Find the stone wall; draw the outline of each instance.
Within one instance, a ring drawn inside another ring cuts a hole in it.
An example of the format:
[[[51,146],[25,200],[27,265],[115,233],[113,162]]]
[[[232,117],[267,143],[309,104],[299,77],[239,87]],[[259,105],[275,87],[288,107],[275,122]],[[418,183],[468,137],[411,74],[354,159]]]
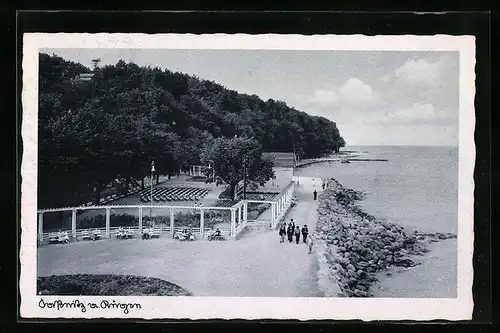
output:
[[[418,232],[408,235],[401,226],[391,223],[380,221],[362,211],[355,203],[363,198],[361,193],[345,188],[334,179],[330,179],[327,184],[327,188],[319,195],[318,219],[315,244],[320,268],[318,272],[318,279],[320,287],[326,296],[369,297],[374,295],[370,292],[370,287],[376,280],[374,273],[385,269],[390,266],[398,266],[411,267],[420,264],[412,259],[429,251],[425,244],[457,236],[452,234],[423,234]]]

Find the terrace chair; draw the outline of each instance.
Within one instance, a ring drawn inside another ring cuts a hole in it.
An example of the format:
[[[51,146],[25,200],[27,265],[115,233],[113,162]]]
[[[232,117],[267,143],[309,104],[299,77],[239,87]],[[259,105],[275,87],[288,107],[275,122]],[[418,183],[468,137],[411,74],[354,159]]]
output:
[[[189,200],[189,195],[190,189],[188,188],[184,188],[184,190],[182,191],[180,196],[182,200]]]
[[[170,194],[173,198],[176,198],[178,194],[182,191],[182,188],[173,188],[173,189]]]
[[[182,186],[177,188],[177,191],[176,195],[181,195],[185,192],[186,188],[187,187]]]
[[[208,191],[204,189],[200,189],[197,191],[197,195],[201,197],[206,195],[208,192]]]
[[[175,196],[176,198],[176,200],[183,200],[183,196],[184,190],[183,188],[181,189],[177,192]]]
[[[207,190],[203,190],[201,194],[200,193],[200,198],[201,198],[205,197],[208,193],[208,191]]]
[[[187,192],[186,197],[189,200],[196,200],[195,190],[193,189],[191,189]]]
[[[193,190],[193,194],[196,195],[200,195],[202,194],[204,190],[199,188],[197,188]]]

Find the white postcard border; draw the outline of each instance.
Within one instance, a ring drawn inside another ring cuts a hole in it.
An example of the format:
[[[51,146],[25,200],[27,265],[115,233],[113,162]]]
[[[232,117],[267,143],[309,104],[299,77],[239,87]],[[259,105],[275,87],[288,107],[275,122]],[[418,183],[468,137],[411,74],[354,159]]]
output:
[[[430,320],[435,319],[462,320],[471,318],[473,306],[472,292],[473,270],[472,261],[474,236],[473,231],[474,185],[473,176],[475,160],[474,130],[475,124],[474,104],[475,88],[475,40],[473,36],[411,36],[316,35],[312,36],[268,34],[264,35],[226,34],[195,35],[191,34],[106,34],[30,33],[24,34],[23,43],[22,139],[23,149],[21,172],[21,224],[22,228],[20,253],[21,273],[19,284],[21,296],[20,315],[24,318],[132,318],[155,319],[288,319],[308,320],[317,319],[406,320]],[[159,49],[220,49],[315,50],[460,51],[459,171],[458,238],[458,292],[456,299],[350,298],[276,298],[242,297],[97,297],[89,296],[70,297],[36,296],[37,177],[38,53],[41,48],[136,48]],[[47,302],[55,300],[70,301],[77,299],[84,304],[93,303],[98,305],[104,300],[122,303],[141,303],[141,309],[132,309],[126,314],[123,309],[91,309],[87,307],[84,313],[81,308],[56,310],[39,307],[41,298]]]

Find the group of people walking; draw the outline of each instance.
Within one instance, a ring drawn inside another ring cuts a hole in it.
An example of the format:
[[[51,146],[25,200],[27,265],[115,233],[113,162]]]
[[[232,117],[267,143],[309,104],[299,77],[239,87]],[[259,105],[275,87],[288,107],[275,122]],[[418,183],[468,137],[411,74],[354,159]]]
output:
[[[295,240],[296,244],[299,244],[301,236],[302,236],[303,243],[306,243],[309,232],[307,225],[304,225],[301,230],[300,227],[295,225],[295,223],[292,218],[287,227],[286,221],[281,226],[279,230],[280,239],[280,243],[284,243],[285,239],[285,236],[287,236],[289,242],[291,243]]]

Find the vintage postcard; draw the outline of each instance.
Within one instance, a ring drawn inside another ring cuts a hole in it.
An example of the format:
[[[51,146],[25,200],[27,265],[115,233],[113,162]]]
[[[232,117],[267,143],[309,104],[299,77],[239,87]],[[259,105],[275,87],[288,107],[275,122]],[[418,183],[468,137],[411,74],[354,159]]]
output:
[[[265,319],[463,320],[472,318],[473,256],[475,43],[473,36],[252,35],[128,34],[64,34],[28,33],[23,36],[22,127],[22,215],[20,296],[22,318]]]

